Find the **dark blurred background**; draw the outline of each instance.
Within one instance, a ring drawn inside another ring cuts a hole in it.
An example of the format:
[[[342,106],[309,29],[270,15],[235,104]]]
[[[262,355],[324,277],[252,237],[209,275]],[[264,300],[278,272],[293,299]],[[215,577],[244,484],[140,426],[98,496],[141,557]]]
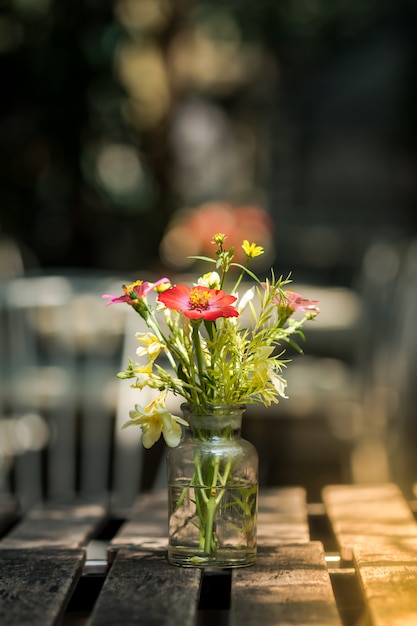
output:
[[[288,2],[237,0],[2,0],[0,7],[0,225],[2,238],[12,238],[20,246],[26,266],[99,268],[124,272],[161,265],[160,246],[169,226],[184,211],[211,200],[264,207],[274,223],[273,257],[282,269],[297,269],[325,281],[350,284],[365,248],[377,234],[407,235],[416,230],[416,4],[411,0],[293,0]],[[165,242],[163,261],[170,257],[169,242]]]
[[[412,441],[408,459],[416,457],[414,332],[417,255],[415,251],[417,184],[417,56],[416,39],[417,3],[413,0],[53,0],[0,0],[0,271],[7,307],[15,300],[22,309],[22,282],[10,294],[11,280],[39,275],[138,278],[138,271],[157,276],[190,271],[187,255],[207,253],[214,232],[227,232],[232,243],[247,238],[265,247],[264,265],[294,276],[307,290],[305,295],[322,299],[322,312],[307,344],[312,364],[307,359],[294,369],[291,401],[280,415],[295,414],[300,419],[279,425],[278,439],[285,432],[281,464],[274,470],[275,450],[263,473],[264,482],[311,482],[313,495],[324,481],[386,479],[394,472],[408,484],[417,471],[411,460],[395,471],[396,461]],[[76,328],[77,337],[96,333],[101,343],[110,318],[102,319],[96,309],[92,329]],[[3,430],[17,417],[8,386],[3,392]],[[0,449],[0,460],[8,471],[13,450],[35,449],[33,443]],[[251,433],[261,446],[268,446],[269,424]],[[117,369],[119,355],[112,342],[108,350],[108,367]],[[83,286],[85,312],[91,317],[90,287]],[[115,322],[114,333],[123,342],[125,320]],[[78,285],[66,293],[68,303],[79,290]],[[4,381],[10,368],[7,356],[3,359]],[[43,327],[44,336],[52,329],[48,320]],[[11,332],[4,326],[4,347]],[[17,363],[17,349],[7,346]],[[29,305],[41,290],[35,287]]]

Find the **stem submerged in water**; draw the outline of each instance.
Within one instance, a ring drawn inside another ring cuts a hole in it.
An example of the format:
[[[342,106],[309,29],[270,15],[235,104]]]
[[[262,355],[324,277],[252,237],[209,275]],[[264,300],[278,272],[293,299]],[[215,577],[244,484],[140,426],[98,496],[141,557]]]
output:
[[[200,459],[196,457],[195,462],[196,469],[194,479],[198,485],[204,487],[196,493],[196,501],[197,513],[200,525],[200,545],[203,549],[205,554],[211,554],[216,552],[217,547],[217,543],[215,528],[215,516],[225,491],[231,468],[231,464],[230,459],[227,463],[222,476],[219,471],[220,462],[218,458],[212,459],[208,466],[204,467]]]
[[[216,551],[216,543],[214,533],[214,524],[215,514],[218,506],[217,499],[212,495],[209,499],[206,506],[207,510],[207,514],[205,526],[205,535],[204,550],[205,554],[210,554]]]

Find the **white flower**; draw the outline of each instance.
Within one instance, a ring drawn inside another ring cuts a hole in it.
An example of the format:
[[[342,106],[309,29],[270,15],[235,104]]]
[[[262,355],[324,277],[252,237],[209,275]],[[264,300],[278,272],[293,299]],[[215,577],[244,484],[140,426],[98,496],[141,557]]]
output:
[[[197,283],[199,286],[203,286],[212,289],[220,289],[220,277],[217,272],[213,271],[214,272],[208,272],[198,279]]]
[[[249,302],[253,300],[255,292],[255,287],[251,287],[253,288],[248,289],[238,301],[236,308],[240,312],[238,313],[242,313],[249,303]]]
[[[282,376],[278,375],[271,366],[268,370],[268,377],[270,381],[279,395],[283,398],[287,399],[289,397],[285,394],[285,390],[287,386],[287,382]]]

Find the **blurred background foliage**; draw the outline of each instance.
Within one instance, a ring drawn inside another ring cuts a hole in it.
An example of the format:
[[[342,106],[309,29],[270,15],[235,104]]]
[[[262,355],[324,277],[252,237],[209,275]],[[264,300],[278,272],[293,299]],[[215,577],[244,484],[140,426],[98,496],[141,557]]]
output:
[[[295,269],[302,279],[349,285],[367,246],[380,232],[400,237],[416,230],[416,2],[408,0],[174,0],[0,0],[0,234],[3,243],[16,242],[26,268],[90,268],[128,273],[140,269],[185,269],[179,257],[199,252],[217,224],[264,244],[268,263],[274,260],[281,270]],[[3,265],[2,276],[14,273]]]

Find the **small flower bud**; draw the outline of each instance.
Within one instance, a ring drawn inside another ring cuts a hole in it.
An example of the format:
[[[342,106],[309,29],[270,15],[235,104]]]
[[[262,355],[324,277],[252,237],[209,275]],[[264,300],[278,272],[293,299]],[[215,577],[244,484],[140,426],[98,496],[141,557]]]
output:
[[[223,245],[224,241],[225,243],[226,235],[222,233],[218,233],[213,236],[213,243],[217,244],[218,245]]]

